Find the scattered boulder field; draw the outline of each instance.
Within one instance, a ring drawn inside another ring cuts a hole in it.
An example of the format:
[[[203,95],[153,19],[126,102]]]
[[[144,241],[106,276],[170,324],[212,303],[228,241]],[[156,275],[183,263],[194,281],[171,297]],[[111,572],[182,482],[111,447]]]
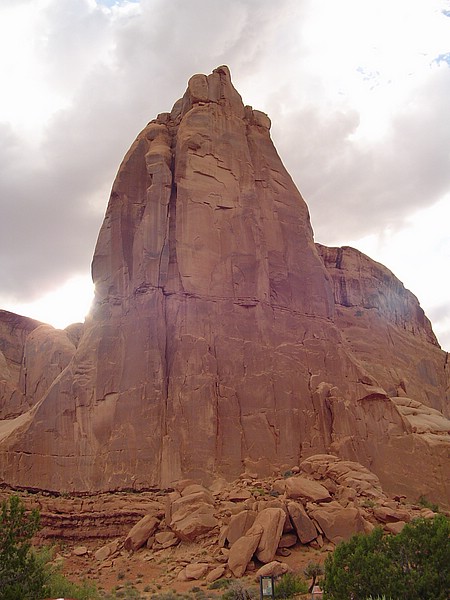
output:
[[[64,548],[61,558],[76,557],[83,561],[85,572],[98,575],[137,561],[151,568],[164,564],[164,570],[155,570],[154,578],[164,584],[199,581],[208,584],[225,577],[239,578],[244,576],[279,575],[293,569],[293,557],[315,550],[323,559],[339,542],[359,533],[368,533],[378,525],[391,534],[399,533],[406,523],[417,517],[431,517],[435,514],[425,501],[413,506],[400,496],[388,497],[383,491],[378,477],[361,464],[322,454],[312,456],[276,477],[262,478],[248,472],[232,483],[218,478],[208,488],[188,479],[176,481],[170,489],[73,497],[36,493],[22,494],[27,506],[40,508],[42,527],[39,541],[52,540]]]

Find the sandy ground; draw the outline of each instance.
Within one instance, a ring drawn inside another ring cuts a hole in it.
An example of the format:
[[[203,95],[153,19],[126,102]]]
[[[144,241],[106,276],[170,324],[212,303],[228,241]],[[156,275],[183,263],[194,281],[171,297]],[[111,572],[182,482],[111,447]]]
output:
[[[208,555],[198,557],[198,547],[180,544],[176,549],[172,548],[157,556],[152,555],[151,551],[144,549],[130,555],[124,552],[111,561],[106,561],[103,565],[99,565],[93,554],[99,547],[99,543],[84,544],[88,552],[81,556],[75,555],[72,548],[62,544],[58,553],[58,558],[63,564],[63,572],[70,580],[78,583],[85,580],[95,583],[99,589],[103,589],[109,592],[120,586],[132,585],[145,597],[168,591],[174,591],[182,594],[199,588],[205,591],[208,597],[214,598],[220,596],[222,592],[209,589],[205,580],[177,581],[177,575],[182,566],[181,561],[204,562],[208,562]],[[287,563],[291,570],[303,575],[303,571],[309,562],[316,562],[323,563],[327,554],[326,551],[313,549],[307,546],[292,550],[288,557],[277,556],[276,559]],[[244,579],[246,585],[257,585],[256,579],[248,571]]]

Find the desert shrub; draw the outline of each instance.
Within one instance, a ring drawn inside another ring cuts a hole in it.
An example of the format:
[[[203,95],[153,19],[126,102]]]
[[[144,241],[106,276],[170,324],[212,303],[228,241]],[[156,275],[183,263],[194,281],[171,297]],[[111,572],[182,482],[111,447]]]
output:
[[[418,519],[406,525],[400,534],[384,536],[382,530],[378,528],[368,535],[358,535],[340,544],[332,555],[328,556],[325,562],[325,575],[324,584],[325,598],[336,600],[346,600],[351,597],[358,600],[384,595],[388,598],[407,600],[447,600],[450,587],[450,572],[448,568],[450,561],[450,520],[443,515],[438,515],[433,519]]]
[[[313,579],[309,587],[308,591],[311,592],[315,585],[318,578],[323,575],[324,571],[322,565],[317,562],[309,562],[307,566],[304,570],[304,574],[306,578]]]
[[[76,600],[95,600],[99,598],[98,592],[95,585],[86,581],[82,582],[81,584],[77,584],[70,581],[57,570],[54,570],[48,577],[45,586],[45,596],[51,598],[62,598],[67,597]]]
[[[439,506],[435,503],[430,502],[425,496],[421,495],[419,498],[418,503],[421,507],[427,508],[437,513],[439,512]]]
[[[225,589],[229,588],[229,587],[234,580],[230,578],[220,578],[213,582],[209,585],[209,589]]]
[[[284,599],[291,598],[298,594],[303,594],[308,592],[308,586],[304,580],[300,575],[293,573],[286,573],[279,578],[275,583],[275,588],[274,590],[275,598],[280,599]]]
[[[245,587],[243,583],[235,580],[231,584],[222,596],[222,600],[257,600],[259,597],[259,590],[255,587],[251,587],[249,588]]]

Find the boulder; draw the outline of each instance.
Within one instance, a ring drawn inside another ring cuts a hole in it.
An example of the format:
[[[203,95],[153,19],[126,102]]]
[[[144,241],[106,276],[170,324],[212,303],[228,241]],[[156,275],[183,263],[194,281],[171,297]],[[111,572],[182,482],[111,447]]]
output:
[[[225,567],[223,566],[219,566],[214,568],[207,574],[206,579],[207,583],[212,583],[217,580],[221,578],[224,574],[225,572]]]
[[[246,489],[236,489],[231,491],[228,495],[228,499],[233,502],[241,502],[246,500],[252,497],[252,495],[250,491]]]
[[[298,539],[297,535],[293,533],[286,533],[281,536],[278,546],[279,549],[288,548],[292,547],[293,546],[297,543]]]
[[[278,577],[288,572],[290,567],[285,563],[277,561],[272,561],[262,566],[260,569],[258,569],[255,575],[255,580],[259,581],[261,576],[271,576]]]
[[[130,530],[124,542],[124,548],[129,551],[135,551],[145,545],[150,536],[152,536],[159,524],[159,520],[155,517],[150,515],[146,515]]]
[[[272,561],[275,555],[282,535],[284,523],[286,516],[284,511],[279,508],[267,508],[259,513],[255,521],[255,525],[261,526],[263,530],[255,553],[258,560],[264,563],[268,563]]]
[[[396,535],[400,533],[403,529],[407,522],[403,521],[397,521],[395,522],[387,522],[384,527],[385,531],[389,531],[388,532]]]
[[[246,570],[247,566],[256,550],[259,544],[263,531],[263,527],[256,522],[245,535],[236,540],[229,550],[228,559],[228,566],[235,577],[242,577]]]
[[[180,540],[189,541],[194,541],[201,536],[218,526],[218,521],[214,515],[214,508],[208,504],[204,503],[199,503],[189,511],[185,507],[172,515],[172,519],[170,523],[170,527],[175,534]]]
[[[96,559],[101,562],[112,556],[117,553],[120,547],[120,543],[117,539],[103,546],[96,551],[95,551],[94,555]]]
[[[352,535],[365,532],[365,522],[359,510],[351,507],[343,508],[338,502],[331,502],[310,509],[309,514],[319,525],[325,536],[328,540],[336,544],[341,541],[349,539]]]
[[[229,522],[226,532],[226,538],[231,546],[233,543],[248,531],[252,526],[255,521],[257,515],[256,511],[244,510],[232,516]]]
[[[317,530],[312,520],[310,519],[301,503],[291,501],[287,505],[288,511],[296,533],[301,543],[306,544],[310,542],[316,538],[318,534]]]
[[[288,497],[292,499],[301,499],[305,501],[322,502],[326,502],[332,500],[329,491],[322,485],[316,481],[311,480],[301,476],[296,476],[285,479],[285,491]]]
[[[384,505],[382,506],[378,506],[373,508],[373,514],[376,519],[384,523],[391,523],[399,521],[404,521],[409,522],[411,519],[410,513],[406,509],[392,508]]]
[[[175,534],[174,532],[170,531],[162,531],[155,534],[155,542],[163,548],[171,547],[178,544],[180,540]]]
[[[185,566],[185,576],[187,580],[197,580],[203,578],[209,570],[209,565],[206,563],[193,563]]]
[[[177,513],[187,513],[191,511],[195,507],[202,504],[214,505],[214,499],[210,493],[206,490],[202,490],[204,491],[199,491],[186,495],[174,500],[171,506],[171,513],[172,517]]]

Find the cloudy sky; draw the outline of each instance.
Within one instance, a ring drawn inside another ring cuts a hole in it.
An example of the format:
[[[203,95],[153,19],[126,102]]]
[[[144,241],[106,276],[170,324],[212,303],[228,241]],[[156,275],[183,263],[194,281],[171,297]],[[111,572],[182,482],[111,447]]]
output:
[[[188,78],[196,72],[209,73],[218,65],[227,64],[244,102],[268,113],[272,121],[272,137],[285,164],[309,205],[316,240],[327,245],[353,245],[388,266],[420,300],[443,346],[450,351],[450,0],[134,0],[0,0],[0,71],[3,89],[0,95],[0,307],[63,326],[83,318],[91,300],[90,261],[117,167],[136,135],[157,113],[168,110],[184,91]]]

